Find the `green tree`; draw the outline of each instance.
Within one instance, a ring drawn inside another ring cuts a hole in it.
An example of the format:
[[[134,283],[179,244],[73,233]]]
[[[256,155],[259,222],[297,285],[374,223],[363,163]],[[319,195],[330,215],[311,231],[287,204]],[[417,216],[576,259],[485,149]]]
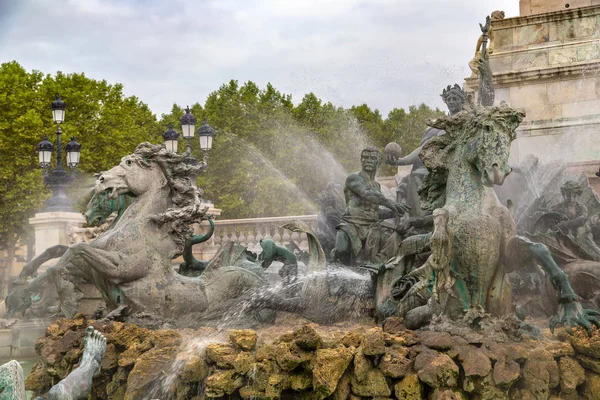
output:
[[[0,157],[5,161],[0,167],[0,250],[14,251],[14,244],[27,235],[29,228],[28,219],[41,208],[50,191],[43,188],[42,171],[38,168],[35,147],[44,134],[55,142],[55,129],[50,108],[56,94],[60,94],[67,105],[65,122],[61,125],[63,146],[74,136],[82,145],[81,163],[79,169],[82,178],[96,172],[103,171],[117,164],[122,157],[132,152],[136,145],[143,141],[157,142],[160,131],[156,119],[147,106],[134,96],[124,97],[121,84],[110,85],[105,81],[92,80],[83,74],[68,74],[44,75],[38,71],[28,72],[15,61],[0,65]]]

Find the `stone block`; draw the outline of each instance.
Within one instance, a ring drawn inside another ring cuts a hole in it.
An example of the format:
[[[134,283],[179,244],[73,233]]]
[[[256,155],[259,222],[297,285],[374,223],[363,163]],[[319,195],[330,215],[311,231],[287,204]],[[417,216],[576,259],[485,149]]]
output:
[[[504,29],[494,30],[494,50],[501,50],[505,51],[513,47],[513,28],[509,29]]]
[[[589,101],[582,101],[566,104],[563,105],[563,117],[567,118],[570,117],[580,117],[598,114],[600,110],[600,100],[591,100]]]
[[[596,16],[589,16],[591,17],[586,17],[579,19],[575,19],[575,32],[577,38],[583,38],[593,36],[597,33],[598,29],[597,21]]]
[[[0,347],[7,346],[11,347],[12,343],[12,330],[10,329],[4,329],[0,330]]]
[[[540,84],[527,85],[511,87],[509,96],[511,108],[522,108],[543,107],[548,104],[548,97],[545,82]],[[527,120],[529,120],[529,115],[526,116]]]
[[[551,66],[563,64],[569,64],[577,61],[578,57],[577,47],[570,47],[562,46],[557,48],[551,49],[548,50],[549,64]]]
[[[558,82],[552,82],[547,84],[547,92],[549,104],[569,104],[584,101],[591,101],[598,98],[597,94],[598,90],[596,86],[599,82],[595,79],[575,79],[571,80],[565,80]]]
[[[523,26],[516,30],[516,45],[527,45],[544,43],[549,41],[549,23],[542,23],[536,24]]]
[[[522,52],[512,55],[512,69],[515,71],[522,71],[532,69],[537,69],[549,66],[548,50],[540,50],[534,51]]]
[[[547,105],[545,106],[528,108],[526,111],[528,121],[537,121],[554,120],[558,119],[562,117],[562,105]],[[532,132],[532,137],[540,133]]]
[[[595,44],[588,44],[577,47],[577,60],[581,62],[582,61],[588,61],[600,59],[600,47]]]
[[[495,104],[498,105],[503,101],[510,105],[510,92],[509,88],[497,88],[495,91]]]
[[[490,56],[490,67],[495,74],[503,73],[507,72],[511,72],[512,70],[513,57],[510,55],[504,55],[500,56]]]

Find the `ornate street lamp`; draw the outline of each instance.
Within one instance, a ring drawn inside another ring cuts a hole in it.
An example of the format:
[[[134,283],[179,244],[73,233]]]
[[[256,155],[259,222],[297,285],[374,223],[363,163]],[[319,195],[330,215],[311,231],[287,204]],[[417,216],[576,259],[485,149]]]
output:
[[[169,124],[168,128],[170,128],[162,134],[167,151],[174,152],[172,153],[177,153],[178,140],[179,134],[173,128],[173,124]]]
[[[200,148],[204,153],[204,162],[206,165],[208,158],[208,151],[210,151],[212,147],[212,140],[214,136],[215,132],[213,128],[207,123],[206,117],[203,121],[203,123],[198,130],[198,132],[200,143]]]
[[[195,134],[195,127],[198,120],[191,113],[189,106],[185,108],[185,113],[180,119],[183,137],[186,141],[186,148],[183,161],[187,164],[191,165],[195,165],[199,164],[192,154],[191,140]],[[204,153],[203,162],[205,168],[208,160],[208,151],[210,151],[212,147],[212,140],[215,134],[214,130],[207,122],[206,117],[197,132],[200,140],[200,148]],[[179,134],[174,130],[172,125],[169,125],[169,129],[162,135],[164,140],[165,146],[168,151],[177,153],[177,141]]]
[[[76,168],[79,164],[80,154],[82,145],[76,141],[74,137],[72,137],[70,142],[66,145],[67,161],[67,165],[72,169]]]
[[[54,211],[72,211],[71,203],[66,194],[66,188],[74,181],[74,177],[72,173],[68,173],[63,167],[61,137],[62,132],[60,126],[64,122],[66,106],[58,94],[56,99],[52,104],[53,119],[57,126],[56,132],[57,138],[56,148],[57,156],[56,167],[50,171],[51,159],[54,147],[46,135],[37,146],[38,158],[40,167],[44,169],[44,183],[51,187],[53,194],[46,202],[46,208],[43,210],[47,212]],[[66,147],[67,157],[67,165],[73,170],[78,166],[80,157],[81,146],[73,137]]]

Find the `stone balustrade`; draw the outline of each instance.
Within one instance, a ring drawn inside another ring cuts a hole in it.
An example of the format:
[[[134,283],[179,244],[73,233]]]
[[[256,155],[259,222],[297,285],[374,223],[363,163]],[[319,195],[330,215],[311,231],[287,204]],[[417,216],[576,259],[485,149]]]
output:
[[[317,215],[305,215],[303,216],[289,216],[245,219],[215,220],[215,232],[209,241],[200,245],[194,246],[194,256],[199,259],[206,260],[211,258],[221,245],[228,241],[236,242],[241,244],[247,246],[250,251],[257,252],[261,251],[260,244],[260,240],[264,238],[272,238],[276,244],[282,245],[293,241],[303,250],[308,250],[308,245],[306,235],[292,232],[282,227],[283,225],[294,220],[299,220],[308,224],[312,229],[316,229]],[[208,225],[207,221],[195,227],[195,234],[201,234],[207,231]]]

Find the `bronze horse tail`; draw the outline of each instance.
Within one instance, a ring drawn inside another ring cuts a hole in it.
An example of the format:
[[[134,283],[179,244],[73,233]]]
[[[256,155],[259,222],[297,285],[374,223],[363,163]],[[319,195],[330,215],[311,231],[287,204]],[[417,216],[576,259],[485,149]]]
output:
[[[193,245],[205,242],[213,236],[215,226],[213,220],[209,219],[208,221],[210,225],[209,231],[205,234],[199,235],[193,235],[188,239],[186,241],[183,252],[184,263],[181,263],[179,267],[179,273],[188,276],[196,276],[201,274],[207,266],[208,261],[201,261],[196,259],[193,255],[192,251]]]

